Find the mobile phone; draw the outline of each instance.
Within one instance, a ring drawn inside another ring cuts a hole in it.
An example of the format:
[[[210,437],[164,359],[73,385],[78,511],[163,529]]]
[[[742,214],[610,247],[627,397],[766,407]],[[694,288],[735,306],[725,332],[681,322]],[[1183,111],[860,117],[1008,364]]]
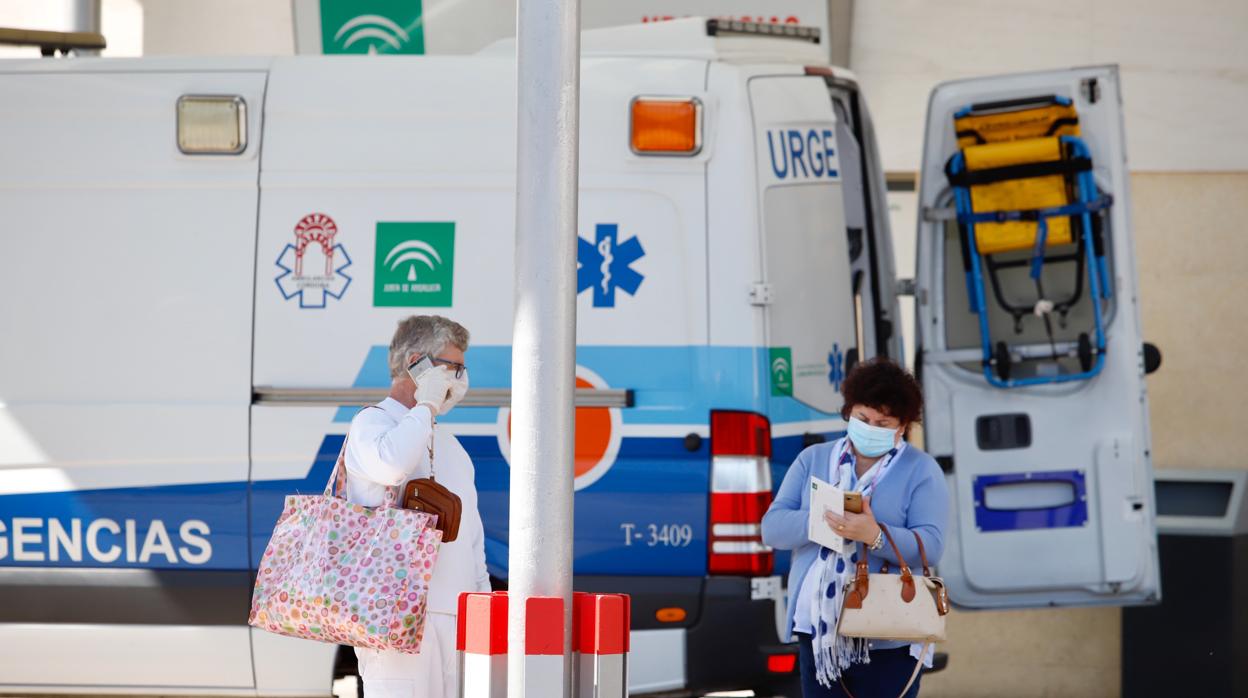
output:
[[[428,355],[421,355],[418,359],[407,367],[408,374],[414,382],[419,382],[420,376],[434,367],[431,357]]]
[[[854,513],[862,513],[863,509],[862,495],[858,492],[844,492],[844,511]]]

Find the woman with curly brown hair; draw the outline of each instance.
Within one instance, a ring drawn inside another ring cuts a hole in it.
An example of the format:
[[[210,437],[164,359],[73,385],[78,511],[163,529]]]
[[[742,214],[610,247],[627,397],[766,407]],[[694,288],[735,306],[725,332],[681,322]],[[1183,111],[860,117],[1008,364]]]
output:
[[[915,534],[922,538],[928,561],[935,564],[941,556],[949,509],[946,479],[933,458],[905,441],[911,425],[920,421],[923,405],[921,389],[914,377],[889,359],[878,359],[859,364],[849,373],[842,388],[847,435],[834,442],[814,445],[804,450],[789,469],[775,499],[761,524],[764,542],[776,548],[794,551],[789,576],[788,626],[799,642],[801,681],[805,698],[855,694],[858,698],[918,695],[917,679],[905,690],[918,660],[930,666],[931,656],[919,656],[923,646],[904,642],[842,638],[836,632],[842,596],[858,558],[856,541],[867,544],[870,570],[877,573],[886,562],[895,570],[901,566],[891,546],[884,545],[883,522],[908,564],[918,565],[920,557]],[[823,522],[850,543],[843,553],[822,547],[808,538],[810,478],[817,477],[848,492],[862,493],[862,513],[824,513]]]

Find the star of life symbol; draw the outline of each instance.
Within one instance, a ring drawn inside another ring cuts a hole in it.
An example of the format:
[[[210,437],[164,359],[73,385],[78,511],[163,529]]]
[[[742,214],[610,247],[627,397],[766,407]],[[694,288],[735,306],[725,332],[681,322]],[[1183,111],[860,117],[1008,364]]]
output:
[[[618,241],[618,224],[597,224],[594,243],[578,237],[577,294],[592,288],[592,303],[594,307],[615,307],[615,289],[620,289],[631,295],[635,295],[644,278],[642,274],[631,268],[632,264],[645,255],[644,249],[636,236],[622,242]]]
[[[334,243],[338,229],[333,219],[323,213],[313,213],[306,216],[299,221],[294,230],[295,242],[284,247],[275,263],[282,272],[274,279],[285,300],[299,297],[299,308],[325,308],[329,297],[340,299],[353,279],[342,271],[351,265],[351,260],[341,243]],[[313,259],[311,265],[304,265],[310,249],[320,252],[323,267]]]
[[[828,362],[830,369],[828,376],[830,383],[832,383],[836,391],[840,391],[841,384],[845,377],[844,370],[844,354],[840,349],[838,343],[834,343],[832,350],[828,356]]]

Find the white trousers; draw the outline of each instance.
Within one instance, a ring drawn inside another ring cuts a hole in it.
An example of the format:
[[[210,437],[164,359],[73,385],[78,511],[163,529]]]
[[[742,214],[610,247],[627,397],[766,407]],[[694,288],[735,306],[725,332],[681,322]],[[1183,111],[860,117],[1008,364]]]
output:
[[[457,698],[459,685],[458,666],[456,654],[456,615],[441,613],[428,613],[420,654],[355,648],[366,698]]]

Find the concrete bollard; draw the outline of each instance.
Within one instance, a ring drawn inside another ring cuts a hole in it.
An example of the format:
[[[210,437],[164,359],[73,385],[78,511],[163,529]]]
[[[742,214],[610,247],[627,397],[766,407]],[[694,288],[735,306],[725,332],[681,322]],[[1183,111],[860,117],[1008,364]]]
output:
[[[458,602],[457,635],[457,651],[459,662],[460,687],[459,694],[461,698],[507,698],[507,636],[508,598],[505,592],[485,593],[466,593],[460,595]]]
[[[629,650],[630,616],[631,609],[630,598],[622,594],[583,594],[576,597],[577,607],[573,610],[577,625],[574,629],[574,647],[577,651],[575,673],[575,698],[625,698],[627,694],[627,654]]]
[[[564,695],[564,613],[563,599],[558,597],[531,597],[526,600],[526,613],[524,679],[525,698],[544,698]]]

